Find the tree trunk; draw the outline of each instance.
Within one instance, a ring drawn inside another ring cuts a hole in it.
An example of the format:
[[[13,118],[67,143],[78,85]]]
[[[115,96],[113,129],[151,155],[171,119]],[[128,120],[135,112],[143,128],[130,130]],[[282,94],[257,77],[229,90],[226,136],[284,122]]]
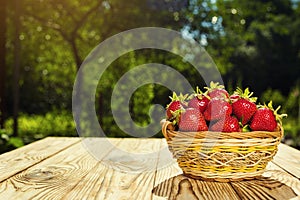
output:
[[[4,123],[6,110],[4,109],[6,108],[5,103],[5,87],[6,67],[6,60],[5,62],[6,56],[6,50],[5,46],[6,40],[6,6],[7,8],[6,0],[0,0],[0,26],[2,30],[0,32],[0,129],[3,128],[4,128]]]
[[[21,54],[21,43],[19,38],[20,32],[21,23],[20,22],[20,17],[21,5],[20,5],[22,1],[18,0],[14,0],[15,11],[14,16],[15,32],[15,36],[14,55],[14,65],[13,84],[13,100],[14,98],[13,107],[13,119],[14,123],[13,128],[13,135],[16,136],[18,135],[18,123],[19,103],[19,80],[20,74]]]

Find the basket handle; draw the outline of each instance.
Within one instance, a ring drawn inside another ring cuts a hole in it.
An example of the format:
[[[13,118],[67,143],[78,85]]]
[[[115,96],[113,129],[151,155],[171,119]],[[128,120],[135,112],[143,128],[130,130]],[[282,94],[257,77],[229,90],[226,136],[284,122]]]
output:
[[[160,124],[162,125],[162,132],[164,136],[166,139],[166,140],[170,140],[170,138],[168,134],[168,129],[170,129],[169,126],[172,126],[172,122],[166,120],[166,119],[162,119],[164,120],[161,120]]]

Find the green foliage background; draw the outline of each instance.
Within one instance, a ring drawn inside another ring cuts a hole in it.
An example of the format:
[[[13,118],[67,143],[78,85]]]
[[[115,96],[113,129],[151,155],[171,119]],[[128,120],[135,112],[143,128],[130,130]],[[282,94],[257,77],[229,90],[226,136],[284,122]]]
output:
[[[282,105],[282,111],[290,116],[284,120],[285,134],[285,142],[299,148],[300,144],[300,32],[300,10],[299,1],[293,0],[240,1],[236,0],[225,1],[217,0],[156,1],[150,0],[112,1],[46,0],[35,1],[29,0],[22,0],[21,27],[19,38],[21,42],[21,52],[20,103],[19,132],[17,136],[13,136],[12,129],[12,117],[13,100],[12,89],[14,53],[14,23],[12,19],[15,14],[13,5],[9,4],[7,10],[7,75],[6,96],[7,108],[5,129],[0,132],[1,152],[7,151],[47,136],[77,136],[71,110],[72,91],[75,78],[79,65],[93,48],[108,37],[123,31],[138,27],[155,26],[174,29],[192,37],[204,46],[216,63],[222,75],[226,86],[230,91],[237,86],[244,88],[249,87],[259,98],[260,103],[272,99],[275,106]],[[194,86],[204,86],[203,82],[196,70],[181,58],[166,52],[155,50],[142,50],[131,52],[121,57],[112,64],[99,82],[96,105],[99,121],[105,132],[111,137],[130,137],[118,128],[113,119],[110,106],[111,94],[115,84],[123,74],[136,66],[147,63],[160,63],[173,67],[189,79],[190,83]],[[130,110],[133,120],[142,126],[150,122],[149,109],[152,104],[166,105],[172,92],[163,87],[149,84],[139,88],[131,98]],[[161,137],[160,133],[155,137]]]

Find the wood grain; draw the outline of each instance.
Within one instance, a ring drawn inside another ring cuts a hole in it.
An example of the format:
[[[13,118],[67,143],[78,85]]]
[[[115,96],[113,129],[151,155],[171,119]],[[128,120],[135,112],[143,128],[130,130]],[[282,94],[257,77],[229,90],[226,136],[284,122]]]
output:
[[[272,162],[270,162],[267,167],[268,170],[262,175],[265,177],[267,177],[278,181],[285,184],[286,185],[292,189],[299,199],[300,199],[300,180],[288,173],[286,173],[286,171],[277,165]]]
[[[206,199],[287,199],[300,197],[300,181],[294,173],[298,174],[296,169],[292,169],[283,162],[285,157],[291,160],[285,163],[291,163],[297,167],[298,152],[284,146],[279,149],[280,153],[276,161],[269,163],[266,171],[261,178],[253,180],[225,183],[211,182],[191,179],[182,175],[182,171],[178,166],[168,149],[165,139],[116,139],[96,138],[86,138],[81,143],[79,138],[48,138],[0,156],[0,166],[7,166],[16,171],[11,172],[7,168],[1,167],[3,180],[0,184],[0,199],[96,199],[140,199],[144,200],[153,199],[178,199],[183,200]],[[21,168],[12,164],[20,164]]]
[[[155,176],[155,179],[153,187],[153,191],[152,199],[156,200],[163,199],[164,199],[169,196],[170,190],[171,192],[171,186],[173,186],[164,180],[166,180],[172,177],[182,174],[182,170],[179,168],[175,159],[173,159],[172,155],[168,149],[167,143],[165,139],[163,139],[161,145],[161,151],[159,152],[159,156],[158,160],[157,169]]]
[[[15,150],[10,152],[5,153],[0,155],[0,182],[16,174],[21,171],[26,169],[38,163],[67,148],[70,146],[80,142],[81,138],[60,138],[48,137],[48,138],[35,142]]]
[[[299,198],[300,200],[300,183],[299,179],[298,179],[287,173],[280,170],[269,170],[271,171],[267,171],[266,174],[271,174],[269,175],[271,179],[276,180],[282,183],[283,183],[292,189],[294,192]]]
[[[279,200],[284,199],[288,199],[296,197],[300,197],[298,190],[300,183],[300,181],[286,173],[282,170],[270,170],[266,172],[266,177],[262,177],[258,179],[245,181],[240,181],[228,183],[209,182],[205,181],[191,179],[182,175],[178,175],[174,177],[167,179],[159,184],[154,188],[153,192],[156,196],[163,197],[169,199],[216,199],[277,199]],[[155,195],[153,199],[156,199]],[[276,168],[275,166],[272,167]]]
[[[110,200],[119,199],[151,199],[151,191],[153,187],[158,156],[158,152],[161,144],[161,139],[127,139],[121,142],[99,163],[92,169],[88,175],[83,178],[77,186],[73,188],[71,192],[66,197],[66,199],[112,199]]]
[[[235,191],[229,183],[214,182],[210,182],[192,179],[181,175],[174,176],[176,177],[169,178],[158,185],[154,188],[153,193],[158,196],[163,197],[174,200],[180,199],[184,200],[195,199],[215,200],[216,199],[240,199]]]
[[[279,166],[283,168],[288,172],[299,179],[300,179],[300,151],[297,150],[284,144],[280,144],[278,147],[278,151],[276,155],[273,160],[274,163]]]
[[[73,189],[78,183],[78,182],[88,174],[90,170],[94,168],[98,162],[98,160],[94,159],[91,155],[87,153],[87,149],[83,147],[82,143],[78,143],[35,165],[8,179],[0,184],[0,199],[8,198],[9,199],[60,199]],[[112,146],[108,147],[103,146],[103,150],[102,152],[103,158],[113,148]],[[99,143],[98,139],[94,142]]]
[[[283,183],[279,181],[275,180],[271,178],[261,178],[257,180],[242,181],[236,182],[231,182],[231,183],[233,187],[237,192],[241,199],[271,199],[269,200],[278,199],[278,200],[285,199],[289,199],[297,196],[291,188],[287,186]]]

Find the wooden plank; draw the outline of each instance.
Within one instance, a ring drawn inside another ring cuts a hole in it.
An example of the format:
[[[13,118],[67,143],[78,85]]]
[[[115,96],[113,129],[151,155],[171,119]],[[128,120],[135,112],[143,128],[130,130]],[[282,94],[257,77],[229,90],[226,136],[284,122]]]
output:
[[[171,188],[172,184],[168,184],[167,180],[178,175],[182,174],[182,171],[177,164],[176,160],[172,158],[172,155],[168,149],[166,140],[164,139],[163,138],[161,145],[161,150],[159,153],[159,155],[157,167],[157,171],[156,171],[154,184],[152,192],[152,199],[157,200],[162,199],[166,199],[169,195]]]
[[[267,171],[263,174],[264,177],[268,177],[272,179],[276,180],[286,185],[292,189],[299,199],[300,199],[300,180],[296,178],[292,175],[288,173],[283,169],[272,162],[270,162],[267,167]]]
[[[63,150],[76,143],[80,142],[81,138],[49,137],[44,139],[37,141],[25,146],[17,149],[13,151],[5,153],[0,156],[0,182],[1,182],[23,170],[28,168],[34,165]]]
[[[0,199],[61,199],[77,185],[79,181],[87,175],[91,169],[95,167],[99,161],[95,159],[88,153],[86,148],[80,143],[78,143],[37,164],[8,179],[0,184]],[[101,144],[101,140],[105,140],[107,139],[98,138],[94,141],[103,148],[101,152],[103,158],[114,147],[111,145]],[[85,140],[91,140],[90,138]],[[117,139],[115,142],[119,142]]]
[[[266,172],[262,175],[265,176],[269,176],[267,175],[269,171],[276,170],[285,172],[286,171],[274,163],[273,162],[272,160],[271,162],[269,162],[266,168]]]
[[[53,148],[58,148],[57,153],[52,153],[47,157],[43,156],[39,159],[28,159],[31,160],[39,160],[13,176],[0,183],[0,199],[102,199],[165,199],[166,197],[170,199],[287,199],[300,196],[300,180],[285,172],[286,168],[270,163],[263,178],[256,180],[225,183],[209,182],[191,179],[181,175],[182,172],[168,150],[164,148],[166,144],[165,140],[157,139],[109,139],[112,144],[108,144],[102,141],[108,139],[103,138],[86,138],[83,146],[78,140],[62,149],[58,146],[64,145],[67,140],[59,145],[54,140],[50,140],[43,145],[50,145],[43,150],[42,145],[33,145],[27,151],[36,152],[28,155],[39,157],[39,150],[45,151],[42,155],[46,154]],[[88,152],[92,152],[97,156],[91,156]],[[4,159],[9,159],[9,155]],[[16,153],[15,156],[21,156]]]
[[[177,176],[169,178],[158,185],[154,188],[153,192],[156,196],[171,199],[181,199],[185,200],[200,199],[206,199],[210,200],[221,199],[229,199],[227,200],[236,199],[240,199],[239,197],[230,184],[230,183],[213,182],[197,180],[186,177],[182,175],[177,175]],[[155,197],[154,199],[160,199]]]
[[[266,171],[261,178],[253,180],[236,182],[231,183],[233,187],[237,192],[241,199],[289,199],[299,197],[299,191],[300,181],[291,175],[287,173],[281,168],[275,164],[270,162],[267,167]]]
[[[273,160],[273,162],[277,165],[281,167],[288,172],[299,179],[300,179],[300,151],[297,150],[284,144],[280,144],[278,147],[278,151]]]
[[[66,197],[66,199],[111,199],[111,200],[118,199],[144,199],[146,200],[151,199],[151,191],[153,187],[154,181],[159,148],[161,143],[161,139],[126,139],[117,145],[115,149],[108,154],[100,163],[92,169],[88,175],[83,178],[77,186],[73,188],[71,192]]]
[[[159,153],[158,163],[157,168],[157,176],[155,180],[155,184],[157,184],[165,180],[165,177],[172,177],[177,175],[182,174],[182,171],[178,165],[176,159],[174,159],[170,151],[169,151],[167,143],[165,139],[163,139],[161,145],[161,149]]]
[[[237,192],[241,199],[272,199],[288,199],[293,198],[297,196],[293,190],[289,187],[281,182],[273,179],[271,178],[259,178],[261,179],[245,181],[233,182],[231,183],[233,187]]]
[[[155,186],[153,190],[153,199],[166,199],[164,198],[173,199],[185,199],[189,200],[196,199],[206,199],[210,200],[221,199],[240,199],[237,194],[229,183],[208,182],[206,181],[196,180],[186,177],[182,175],[182,170],[180,169],[175,161],[170,165],[166,165],[165,160],[172,160],[172,154],[168,151],[161,151],[159,159],[159,165],[165,165],[167,167],[162,167],[156,172]],[[163,146],[164,147],[168,146],[164,139]]]

